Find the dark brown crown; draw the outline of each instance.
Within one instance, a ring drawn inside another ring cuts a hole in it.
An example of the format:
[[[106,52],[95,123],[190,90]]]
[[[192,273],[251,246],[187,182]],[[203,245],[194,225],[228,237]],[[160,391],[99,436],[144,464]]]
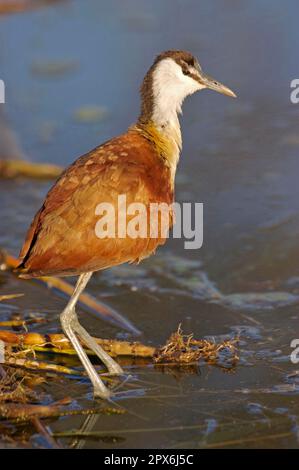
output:
[[[175,50],[169,50],[161,53],[157,56],[155,60],[153,65],[157,64],[160,61],[166,58],[171,58],[181,65],[183,61],[184,62],[191,66],[194,66],[197,61],[191,53],[187,51]]]

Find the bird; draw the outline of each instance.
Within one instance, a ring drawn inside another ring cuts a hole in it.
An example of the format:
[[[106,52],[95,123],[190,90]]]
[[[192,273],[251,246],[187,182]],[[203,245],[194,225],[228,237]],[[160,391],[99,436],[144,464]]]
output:
[[[17,272],[21,278],[34,278],[44,276],[79,276],[69,301],[60,316],[62,329],[74,348],[92,384],[95,398],[110,399],[113,393],[104,383],[90,361],[83,347],[82,342],[96,354],[111,375],[124,375],[121,366],[105,352],[79,322],[76,311],[76,303],[94,272],[125,263],[138,263],[154,253],[158,247],[166,242],[166,236],[151,237],[149,232],[144,238],[126,236],[106,237],[97,237],[95,229],[98,219],[96,207],[103,202],[116,207],[120,195],[125,195],[128,203],[142,203],[147,209],[151,203],[165,203],[169,205],[174,202],[175,176],[182,145],[179,117],[184,99],[189,95],[204,89],[210,89],[232,97],[237,97],[231,89],[204,73],[196,57],[189,52],[182,50],[167,50],[157,56],[145,76],[140,89],[141,101],[141,110],[136,123],[130,126],[126,132],[105,142],[77,159],[63,172],[46,196],[44,202],[32,221],[20,252]],[[172,215],[169,219],[168,229],[174,224]]]

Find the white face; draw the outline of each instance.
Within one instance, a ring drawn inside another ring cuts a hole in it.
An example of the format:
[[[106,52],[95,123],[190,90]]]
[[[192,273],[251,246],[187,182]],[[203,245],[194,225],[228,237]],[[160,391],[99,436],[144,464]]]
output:
[[[198,82],[188,75],[184,74],[181,66],[176,63],[172,58],[165,58],[159,62],[153,74],[153,93],[154,101],[153,120],[160,124],[169,123],[177,119],[177,114],[181,112],[181,107],[184,99],[189,95],[206,87]],[[198,71],[193,67],[189,67],[190,73],[198,74]]]

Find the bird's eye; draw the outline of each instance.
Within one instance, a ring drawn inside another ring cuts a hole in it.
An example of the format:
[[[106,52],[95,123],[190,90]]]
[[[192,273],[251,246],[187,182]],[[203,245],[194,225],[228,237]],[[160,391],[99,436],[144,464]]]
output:
[[[184,75],[190,75],[190,72],[188,68],[186,67],[185,66],[182,70]]]

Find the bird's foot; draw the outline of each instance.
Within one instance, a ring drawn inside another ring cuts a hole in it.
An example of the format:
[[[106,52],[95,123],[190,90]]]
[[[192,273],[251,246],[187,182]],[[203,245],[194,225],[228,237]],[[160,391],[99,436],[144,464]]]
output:
[[[94,383],[93,384],[93,394],[94,398],[98,398],[102,399],[107,400],[111,399],[113,392],[106,387],[100,378],[98,379],[100,380]]]

